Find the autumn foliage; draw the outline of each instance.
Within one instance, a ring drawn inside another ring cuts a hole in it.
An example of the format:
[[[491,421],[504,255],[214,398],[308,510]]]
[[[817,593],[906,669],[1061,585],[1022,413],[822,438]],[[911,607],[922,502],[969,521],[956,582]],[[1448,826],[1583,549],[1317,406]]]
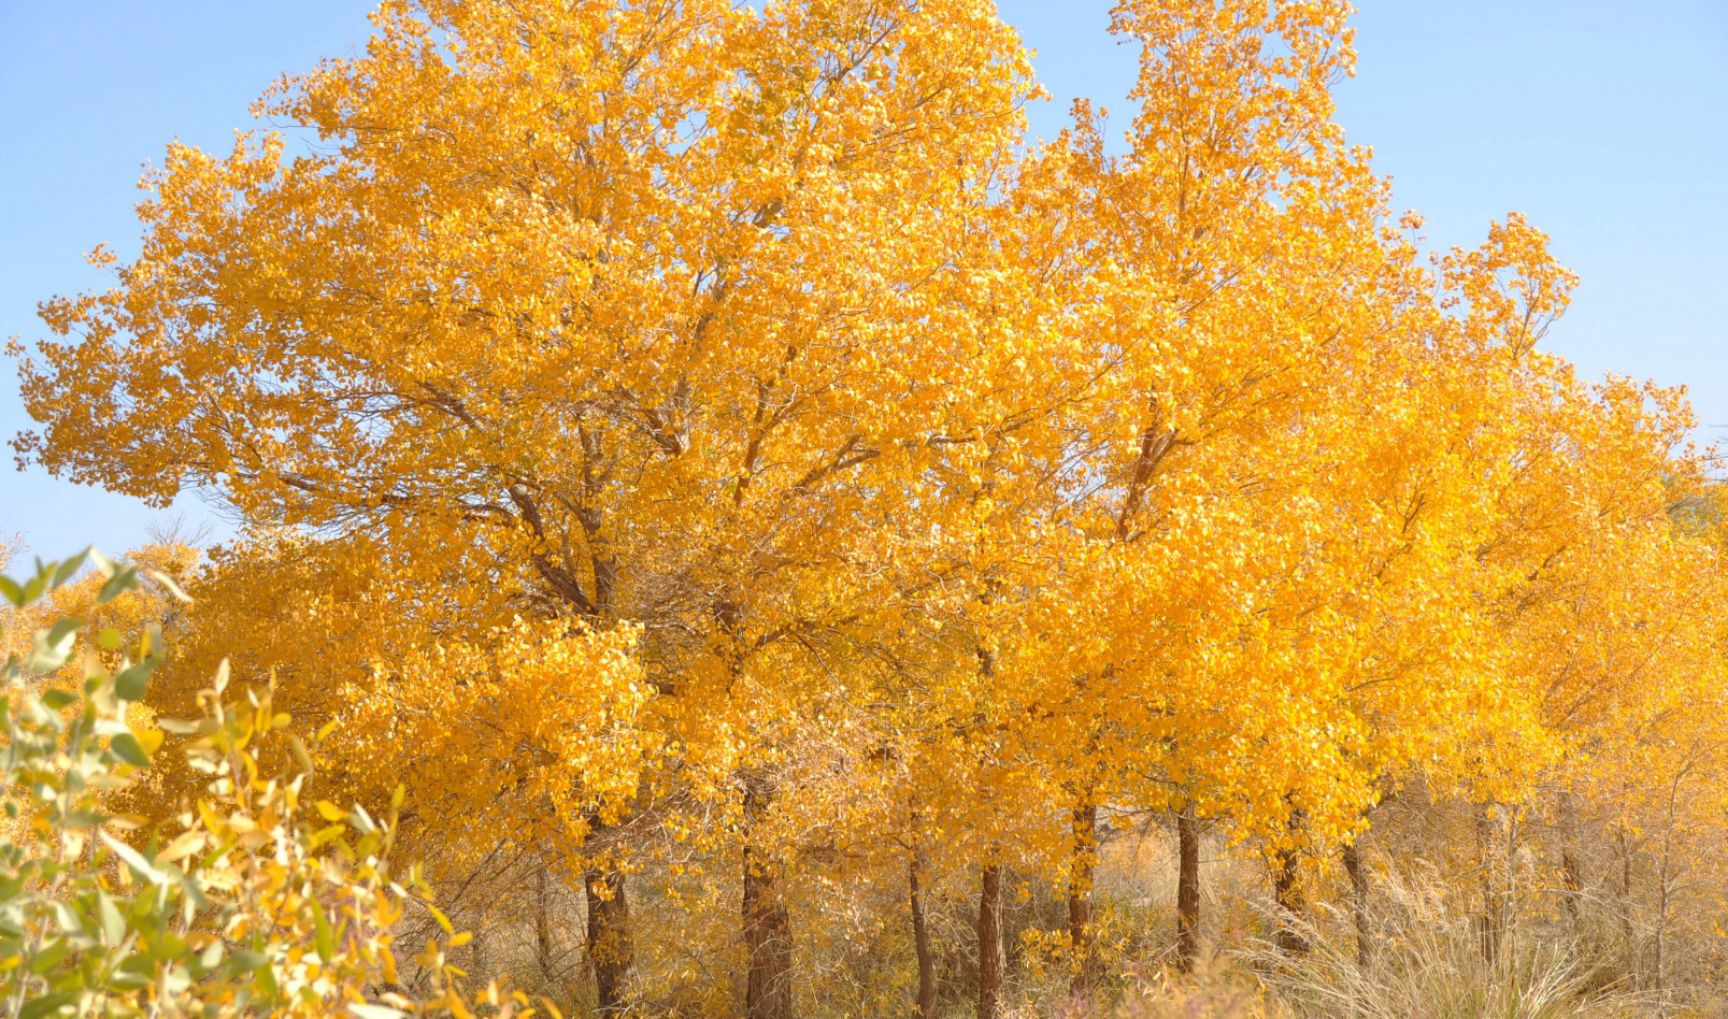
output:
[[[385,1],[366,52],[284,80],[255,111],[305,134],[243,133],[225,155],[176,145],[146,181],[142,250],[105,290],[44,303],[49,338],[19,360],[35,429],[14,442],[22,461],[159,504],[199,489],[243,521],[239,537],[181,574],[193,601],[164,620],[176,650],[157,669],[150,709],[190,717],[223,659],[323,744],[307,796],[386,807],[404,789],[396,835],[475,937],[466,968],[604,1015],[1000,1015],[1177,1002],[1185,972],[1223,950],[1257,973],[1245,1007],[1341,1014],[1301,988],[1323,962],[1367,987],[1404,965],[1411,915],[1464,926],[1472,987],[1517,985],[1533,943],[1570,945],[1568,995],[1670,1004],[1704,996],[1720,977],[1728,661],[1724,514],[1682,392],[1615,378],[1588,383],[1541,343],[1574,284],[1524,217],[1510,213],[1477,248],[1427,254],[1419,216],[1393,214],[1389,187],[1333,120],[1332,88],[1354,61],[1342,0],[1120,0],[1112,27],[1142,54],[1126,122],[1082,101],[1062,136],[1030,141],[1021,108],[1039,95],[1027,53],[987,0]],[[1130,892],[1150,843],[1173,875],[1153,900]],[[160,778],[160,825],[200,781],[169,769]]]

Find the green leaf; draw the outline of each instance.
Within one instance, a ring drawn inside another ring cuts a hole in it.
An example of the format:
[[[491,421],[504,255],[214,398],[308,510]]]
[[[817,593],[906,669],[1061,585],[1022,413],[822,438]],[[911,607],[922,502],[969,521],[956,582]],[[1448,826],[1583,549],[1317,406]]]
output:
[[[83,625],[83,620],[74,618],[56,620],[48,629],[48,639],[51,644],[57,645],[65,642],[68,637],[75,636],[76,630]]]
[[[131,701],[142,700],[146,692],[150,676],[160,659],[151,657],[124,670],[115,677],[115,695],[122,700]]]
[[[219,940],[212,940],[199,957],[199,964],[204,970],[209,971],[215,970],[222,963],[224,952],[224,943]]]
[[[41,700],[50,710],[59,711],[79,700],[78,695],[63,689],[51,689],[44,692],[41,696]]]
[[[73,991],[64,991],[33,1000],[23,1005],[17,1015],[17,1019],[35,1019],[55,1013],[62,1007],[76,1003],[80,993]]]
[[[136,973],[121,971],[110,977],[108,982],[110,987],[121,990],[136,990],[150,985],[155,982],[152,973]]]
[[[23,585],[22,599],[23,603],[27,604],[35,601],[45,590],[48,578],[45,574],[38,573]]]
[[[55,921],[62,932],[69,935],[78,935],[86,933],[84,919],[71,902],[54,901],[51,905],[51,910],[54,915]]]
[[[30,971],[37,974],[47,973],[60,963],[72,950],[71,938],[60,937],[54,939],[31,960],[29,967]]]
[[[0,574],[0,595],[2,595],[16,607],[23,607],[26,601],[24,588],[8,577]]]
[[[104,943],[110,946],[118,945],[125,936],[126,927],[124,919],[114,901],[106,892],[99,889],[97,893],[98,903],[98,912]]]
[[[54,571],[51,583],[52,587],[57,588],[71,580],[83,567],[91,551],[90,547],[60,563]]]
[[[111,816],[96,811],[84,809],[70,811],[63,815],[61,822],[63,826],[71,830],[89,830],[112,819]]]
[[[253,950],[243,950],[231,954],[227,961],[227,968],[230,974],[237,975],[244,973],[254,972],[268,964],[268,957],[261,952]]]
[[[128,845],[104,832],[99,832],[99,837],[115,854],[143,879],[155,885],[165,885],[169,883],[169,878],[158,870],[152,863]]]
[[[281,992],[275,974],[274,967],[267,965],[254,971],[254,980],[256,984],[268,999],[275,999]]]
[[[321,903],[316,898],[312,898],[311,905],[315,927],[314,946],[319,958],[327,964],[335,957],[336,938]]]
[[[105,577],[110,577],[114,575],[116,568],[116,564],[110,560],[93,546],[86,549],[85,554],[90,560],[98,571]]]
[[[39,673],[51,673],[60,668],[70,656],[76,639],[77,628],[83,623],[79,620],[60,620],[44,631],[37,631],[34,636],[34,652],[26,664],[27,668]]]
[[[130,732],[112,737],[110,744],[112,751],[122,760],[137,767],[146,768],[151,766],[151,759],[134,734]]]
[[[149,975],[155,970],[155,958],[147,948],[131,954],[121,961],[117,968],[120,972]]]
[[[105,603],[136,586],[137,582],[137,573],[136,568],[129,565],[119,565],[98,593],[97,597],[98,603]]]
[[[176,932],[172,930],[158,930],[156,934],[152,948],[152,953],[156,958],[166,960],[177,960],[186,957],[189,947],[184,939]]]

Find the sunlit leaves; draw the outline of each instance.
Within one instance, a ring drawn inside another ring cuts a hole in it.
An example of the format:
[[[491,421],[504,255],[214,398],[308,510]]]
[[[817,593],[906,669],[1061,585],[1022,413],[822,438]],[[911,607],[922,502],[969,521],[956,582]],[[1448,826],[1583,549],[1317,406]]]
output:
[[[357,806],[346,822],[313,835],[299,814],[298,791],[306,776],[261,776],[252,752],[256,740],[278,731],[285,716],[272,710],[268,693],[225,704],[211,688],[202,724],[185,727],[202,735],[184,749],[209,780],[194,808],[170,822],[168,842],[137,831],[137,821],[108,813],[109,804],[139,783],[161,734],[129,728],[123,716],[144,691],[142,678],[124,680],[93,664],[81,695],[40,685],[49,678],[32,673],[39,654],[21,667],[13,658],[5,707],[6,741],[0,788],[7,816],[0,823],[0,990],[17,1015],[49,1015],[74,1005],[79,1015],[248,1014],[323,1016],[342,1006],[388,1010],[393,1014],[469,1014],[441,948],[427,945],[431,993],[418,999],[378,987],[380,979],[395,982],[392,929],[425,886],[414,871],[393,876],[384,861],[396,817],[378,823]],[[111,604],[137,587],[136,572],[98,558],[96,604]],[[34,632],[34,645],[59,649],[83,627],[78,621],[53,621]],[[76,570],[39,569],[37,594],[63,588]],[[161,656],[160,639],[147,631],[141,654]]]

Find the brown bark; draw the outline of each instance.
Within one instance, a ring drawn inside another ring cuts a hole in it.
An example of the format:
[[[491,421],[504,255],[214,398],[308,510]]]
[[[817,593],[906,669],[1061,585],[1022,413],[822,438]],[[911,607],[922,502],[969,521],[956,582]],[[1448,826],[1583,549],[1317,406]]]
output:
[[[1092,939],[1092,895],[1097,859],[1097,805],[1089,801],[1075,807],[1072,818],[1073,856],[1068,889],[1068,903],[1070,946],[1074,955],[1075,967],[1071,981],[1071,993],[1078,1001],[1090,1000],[1095,966]]]
[[[626,999],[634,974],[634,944],[624,876],[617,868],[591,868],[583,875],[587,910],[587,955],[594,972],[597,1013],[602,1016],[623,1014],[629,1004]],[[584,456],[584,506],[577,512],[588,542],[593,578],[593,598],[587,600],[587,613],[606,626],[616,619],[617,566],[605,539],[602,514],[593,500],[606,483],[605,471],[595,472],[604,455],[597,435],[584,430],[581,435]],[[541,520],[533,495],[521,484],[512,485],[510,493],[538,537],[545,537]],[[543,557],[536,556],[544,575],[554,580],[561,574],[566,582],[554,584],[580,611],[583,600],[579,582],[564,569],[545,567]]]
[[[1634,987],[1638,987],[1637,948],[1633,920],[1633,849],[1623,828],[1617,835],[1618,848],[1621,861],[1620,904],[1620,928],[1625,947],[1627,980]]]
[[[1579,826],[1576,799],[1572,793],[1561,793],[1559,805],[1562,847],[1561,856],[1561,904],[1572,934],[1576,937],[1581,934],[1580,928],[1582,891],[1584,881],[1582,859],[1578,848]]]
[[[552,978],[553,938],[551,924],[551,901],[549,867],[543,863],[538,869],[536,876],[537,886],[535,924],[535,942],[536,962],[543,979],[550,982]]]
[[[1273,872],[1274,895],[1279,911],[1279,922],[1275,937],[1275,944],[1282,953],[1298,957],[1307,953],[1309,945],[1299,926],[1307,908],[1302,893],[1299,868],[1300,858],[1296,845],[1287,845],[1277,850]],[[1301,830],[1306,822],[1302,810],[1293,810],[1288,823],[1288,831],[1293,835]]]
[[[1178,854],[1177,925],[1176,969],[1183,973],[1192,969],[1198,955],[1201,905],[1200,890],[1199,857],[1200,834],[1198,817],[1194,805],[1190,802],[1182,807],[1177,818]]]
[[[784,897],[778,860],[753,842],[774,794],[769,782],[757,775],[746,778],[742,918],[747,952],[746,1019],[791,1019],[793,1014],[792,945],[789,911]]]
[[[1651,986],[1658,996],[1664,995],[1664,957],[1666,929],[1670,903],[1671,891],[1670,879],[1672,860],[1672,821],[1670,828],[1665,832],[1658,876],[1658,894],[1657,917],[1652,941]]]
[[[1674,886],[1673,842],[1676,834],[1677,814],[1677,803],[1680,785],[1692,769],[1696,759],[1689,760],[1676,774],[1670,787],[1659,863],[1657,915],[1653,939],[1652,986],[1659,998],[1665,999],[1665,955],[1666,931]]]
[[[491,976],[491,970],[488,949],[488,938],[484,923],[484,917],[479,917],[480,922],[473,924],[470,929],[471,971],[474,976],[483,981]]]
[[[1504,916],[1499,885],[1497,842],[1494,830],[1496,826],[1487,806],[1479,808],[1476,818],[1477,835],[1481,858],[1481,911],[1478,918],[1481,958],[1486,965],[1494,966],[1499,958],[1504,924]]]
[[[1368,909],[1369,899],[1369,886],[1366,872],[1358,845],[1353,842],[1344,846],[1342,853],[1342,863],[1350,882],[1352,895],[1352,912],[1356,941],[1356,957],[1359,968],[1366,969],[1371,965],[1373,949]]]
[[[922,854],[915,850],[910,856],[908,865],[909,899],[918,971],[918,984],[915,1013],[921,1019],[933,1019],[937,993],[937,967],[926,918],[924,900]]]
[[[977,923],[977,933],[979,964],[979,980],[977,1006],[977,1019],[1000,1019],[1003,973],[1001,898],[1001,867],[992,863],[983,868]]]
[[[633,945],[628,904],[623,876],[615,870],[595,868],[585,872],[585,889],[588,912],[587,935],[587,953],[595,978],[597,1013],[603,1016],[623,1014],[627,1006],[626,996],[633,974]]]
[[[1575,848],[1568,846],[1562,850],[1562,902],[1563,910],[1574,933],[1578,933],[1583,876],[1581,857]]]

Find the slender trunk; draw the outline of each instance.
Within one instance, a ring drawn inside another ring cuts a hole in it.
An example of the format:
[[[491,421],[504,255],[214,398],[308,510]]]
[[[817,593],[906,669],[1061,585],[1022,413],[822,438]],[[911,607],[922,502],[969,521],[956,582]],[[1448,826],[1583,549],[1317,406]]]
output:
[[[471,972],[473,977],[484,983],[491,976],[490,971],[487,934],[483,915],[470,925],[471,935]]]
[[[1000,888],[1001,882],[1001,866],[993,861],[985,864],[982,870],[976,934],[978,951],[979,975],[977,1006],[978,1019],[998,1019],[1000,1012],[1003,969],[1002,925]],[[980,676],[987,685],[993,684],[996,670],[995,652],[987,644],[979,643],[976,648]],[[980,603],[988,605],[993,599],[994,585],[988,584],[980,596]]]
[[[587,955],[594,972],[597,1013],[602,1016],[620,1015],[627,1009],[629,988],[634,976],[634,945],[624,875],[616,867],[594,868],[585,871],[584,884],[587,909]],[[604,454],[598,435],[585,429],[580,434],[583,449],[584,505],[578,514],[588,543],[593,577],[592,616],[603,626],[616,620],[617,564],[609,549],[596,497],[604,484],[604,474],[596,469]],[[543,537],[541,518],[530,494],[512,485],[511,493],[538,536]]]
[[[1000,1019],[1003,967],[1001,920],[1001,867],[992,863],[983,868],[977,922],[977,933],[979,964],[979,979],[977,1009],[978,1019]]]
[[[603,1016],[623,1014],[627,1006],[626,997],[633,974],[633,944],[628,903],[623,875],[616,870],[595,868],[586,871],[584,879],[588,915],[587,930],[587,954],[595,976],[597,1013]]]
[[[1198,955],[1201,905],[1199,864],[1200,834],[1199,823],[1195,806],[1190,802],[1183,806],[1177,816],[1178,860],[1176,969],[1183,973],[1192,969]]]
[[[1620,926],[1626,954],[1626,970],[1628,982],[1633,988],[1637,988],[1637,960],[1632,917],[1633,911],[1632,882],[1632,849],[1623,828],[1618,834],[1618,846],[1621,862],[1620,905]]]
[[[1503,826],[1506,836],[1502,857],[1505,877],[1499,898],[1502,934],[1502,951],[1511,957],[1516,958],[1519,923],[1520,894],[1519,889],[1518,844],[1520,836],[1518,815],[1513,812]]]
[[[1372,962],[1373,949],[1368,907],[1369,903],[1369,888],[1368,879],[1358,844],[1353,842],[1344,846],[1342,853],[1342,863],[1350,882],[1352,898],[1352,912],[1356,941],[1356,958],[1359,969],[1367,970]]]
[[[1300,889],[1299,857],[1295,848],[1278,849],[1273,870],[1274,895],[1279,914],[1278,926],[1275,935],[1275,944],[1280,951],[1290,956],[1299,956],[1308,952],[1308,944],[1299,927],[1306,906]]]
[[[1476,817],[1477,839],[1481,857],[1480,876],[1481,910],[1478,920],[1481,959],[1487,966],[1493,967],[1499,959],[1503,921],[1497,873],[1497,841],[1494,836],[1495,823],[1488,806],[1483,804],[1478,810]]]
[[[1665,932],[1670,900],[1671,886],[1670,881],[1672,857],[1672,817],[1664,834],[1659,871],[1657,920],[1653,941],[1652,974],[1652,988],[1660,998],[1664,988],[1664,962]]]
[[[547,995],[557,1001],[560,1007],[568,1005],[573,993],[566,980],[560,978],[557,969],[555,911],[560,904],[554,892],[563,888],[562,880],[553,876],[551,865],[542,860],[537,877],[537,896],[535,924],[535,944],[536,960]],[[622,884],[618,892],[622,895]]]
[[[1576,936],[1580,920],[1583,878],[1581,857],[1574,846],[1569,845],[1562,850],[1562,906],[1570,927]]]
[[[551,922],[551,900],[549,867],[542,863],[537,872],[535,928],[535,942],[536,962],[544,981],[550,983],[552,979],[553,941]]]
[[[1277,850],[1273,872],[1274,897],[1279,909],[1279,924],[1275,936],[1275,942],[1279,950],[1289,955],[1298,956],[1306,954],[1309,947],[1300,927],[1306,908],[1300,881],[1300,855],[1296,844],[1293,842]],[[1294,839],[1305,826],[1305,813],[1300,809],[1293,809],[1287,823],[1287,831]]]
[[[1074,809],[1072,820],[1074,844],[1068,891],[1068,903],[1070,946],[1075,967],[1071,979],[1071,993],[1077,1001],[1089,1001],[1094,977],[1094,963],[1092,941],[1092,895],[1097,859],[1097,805],[1088,799]]]
[[[937,987],[937,969],[925,912],[923,881],[923,864],[921,851],[913,850],[908,862],[909,898],[918,971],[918,984],[915,1015],[923,1019],[932,1019],[936,1003]]]
[[[1581,855],[1578,847],[1579,825],[1576,797],[1571,792],[1562,792],[1559,804],[1562,847],[1561,856],[1562,885],[1561,894],[1562,909],[1567,919],[1568,927],[1574,937],[1580,935],[1581,906],[1583,882],[1583,868]]]
[[[1006,975],[1021,972],[1026,958],[1025,932],[1037,924],[1034,918],[1035,906],[1030,898],[1005,897],[1000,911],[1003,952],[1002,974]],[[1016,872],[1012,868],[1003,870],[1001,881],[1005,887],[1013,887]]]
[[[792,943],[789,913],[780,880],[780,867],[772,854],[754,843],[773,796],[771,784],[756,774],[746,778],[742,919],[747,952],[746,1019],[791,1019],[793,1012],[792,975]]]

